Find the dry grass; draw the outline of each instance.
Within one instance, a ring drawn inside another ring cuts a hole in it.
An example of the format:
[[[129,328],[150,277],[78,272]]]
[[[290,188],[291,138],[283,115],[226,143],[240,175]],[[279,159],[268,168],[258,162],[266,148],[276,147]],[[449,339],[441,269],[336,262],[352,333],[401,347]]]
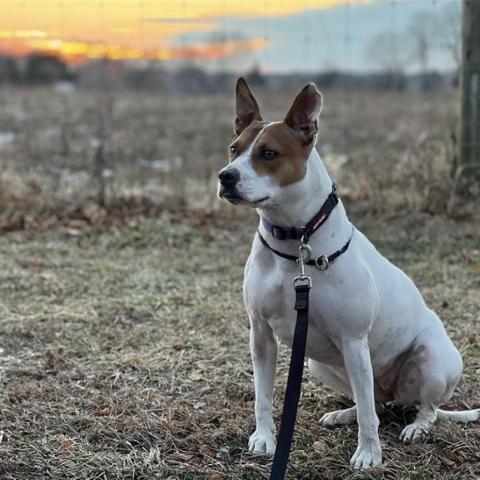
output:
[[[44,90],[0,90],[0,229],[16,231],[0,238],[0,371],[1,375],[0,414],[0,478],[5,480],[58,479],[267,479],[270,459],[250,457],[244,448],[254,426],[252,374],[248,349],[248,328],[241,300],[242,272],[254,226],[253,217],[229,208],[219,209],[215,194],[215,174],[225,160],[225,147],[231,135],[232,97],[168,97],[126,92],[62,94]],[[326,92],[319,148],[364,229],[384,253],[413,275],[431,306],[439,312],[465,360],[465,377],[451,403],[456,408],[479,406],[480,345],[478,312],[480,305],[480,233],[474,220],[460,222],[425,213],[444,213],[451,186],[447,173],[452,167],[452,137],[456,119],[456,92],[438,95]],[[356,427],[327,430],[317,423],[324,411],[347,404],[346,398],[312,382],[307,373],[289,476],[293,479],[480,479],[480,426],[440,424],[422,444],[403,446],[396,439],[413,411],[389,407],[380,425],[386,463],[371,474],[357,474],[347,466],[356,442]],[[269,119],[281,119],[293,94],[273,94],[259,94]],[[287,349],[281,349],[274,415],[278,421],[288,359]],[[96,202],[102,181],[106,189],[107,204],[101,207]],[[105,157],[98,161],[98,143],[105,146]],[[401,208],[401,217],[391,216]]]
[[[60,232],[37,234],[14,233],[0,239],[1,337],[1,367],[0,427],[4,432],[0,450],[0,478],[7,480],[38,479],[210,479],[267,478],[270,459],[250,457],[245,449],[248,437],[254,427],[252,374],[248,349],[248,330],[241,300],[242,271],[254,225],[251,216],[240,223],[218,224],[218,219],[184,219],[181,224],[166,216],[133,228],[114,229],[102,235],[72,237]],[[465,360],[465,376],[451,403],[457,408],[479,406],[480,340],[479,331],[480,243],[474,226],[423,214],[401,219],[362,217],[360,224],[382,250],[415,278],[431,306],[439,312]],[[386,464],[366,476],[354,472],[347,466],[356,442],[356,426],[327,430],[317,422],[325,411],[347,404],[347,399],[313,382],[307,373],[289,474],[290,479],[384,478],[395,479],[472,479],[480,477],[480,425],[439,424],[423,443],[404,447],[396,438],[414,412],[396,407],[389,407],[380,426]],[[275,394],[275,417],[278,422],[289,352],[282,347]]]
[[[102,187],[106,190],[107,201],[131,195],[140,195],[159,205],[167,198],[210,210],[218,208],[215,192],[216,173],[226,160],[226,147],[232,135],[233,96],[171,96],[123,91],[99,92],[76,91],[68,95],[48,89],[4,90],[0,94],[0,220],[50,213],[62,216],[68,215],[98,195]],[[455,91],[437,93],[387,93],[326,91],[318,145],[321,154],[346,195],[363,204],[372,212],[390,212],[405,208],[414,211],[445,212],[451,189],[450,172],[453,166],[458,97]],[[295,92],[275,93],[260,91],[258,95],[267,119],[283,119]],[[105,147],[100,166],[97,152],[99,143]]]

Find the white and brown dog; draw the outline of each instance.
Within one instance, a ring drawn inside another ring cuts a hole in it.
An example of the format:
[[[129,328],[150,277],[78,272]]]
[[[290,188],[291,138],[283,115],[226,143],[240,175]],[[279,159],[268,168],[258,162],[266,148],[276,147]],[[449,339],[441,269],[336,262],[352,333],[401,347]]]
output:
[[[382,453],[378,433],[379,422],[375,404],[392,401],[419,406],[415,420],[402,431],[400,438],[406,442],[415,440],[428,431],[438,418],[464,422],[479,420],[480,410],[449,412],[437,408],[450,398],[462,374],[462,358],[448,336],[438,316],[427,307],[419,291],[408,276],[382,256],[362,233],[355,229],[349,248],[326,271],[308,266],[313,283],[310,301],[309,330],[306,349],[311,373],[323,383],[353,398],[356,406],[325,414],[320,421],[326,426],[358,423],[358,446],[351,460],[353,467],[366,469],[382,464]],[[308,85],[298,94],[284,121],[266,123],[262,118],[256,101],[244,80],[239,79],[236,89],[236,137],[230,147],[230,162],[219,174],[219,195],[230,202],[255,207],[266,222],[260,221],[259,232],[272,248],[290,255],[298,255],[299,240],[278,240],[264,225],[303,227],[315,215],[331,191],[332,182],[315,147],[318,117],[322,108],[322,97],[313,83]],[[293,279],[297,273],[298,266],[268,250],[256,234],[245,269],[244,300],[251,324],[251,351],[254,369],[256,430],[250,437],[249,448],[251,452],[273,454],[275,447],[275,430],[272,414],[272,399],[277,353],[277,339],[291,347],[295,322]],[[341,248],[352,235],[352,227],[341,201],[333,210],[327,221],[308,241],[314,255],[328,254]]]

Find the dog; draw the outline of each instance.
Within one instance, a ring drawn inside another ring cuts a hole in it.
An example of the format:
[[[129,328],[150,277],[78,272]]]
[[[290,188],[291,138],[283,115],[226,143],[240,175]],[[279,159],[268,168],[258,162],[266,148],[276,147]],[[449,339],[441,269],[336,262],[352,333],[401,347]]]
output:
[[[319,420],[326,426],[358,423],[358,445],[350,462],[356,469],[369,469],[382,464],[382,452],[378,431],[378,411],[385,402],[417,405],[418,411],[414,421],[403,429],[399,438],[405,442],[415,441],[430,430],[438,418],[464,422],[480,420],[480,409],[454,412],[437,408],[449,400],[462,375],[463,365],[461,356],[447,334],[437,314],[427,307],[419,291],[408,276],[382,256],[362,233],[352,227],[340,199],[322,226],[312,235],[308,242],[314,255],[328,254],[346,245],[347,249],[326,268],[307,267],[312,283],[306,356],[311,374],[322,383],[352,398],[354,407],[327,413]],[[277,354],[277,339],[291,348],[295,323],[293,278],[298,274],[298,264],[275,253],[298,256],[299,239],[280,239],[269,226],[298,229],[308,224],[332,192],[332,181],[315,147],[318,129],[318,120],[323,104],[322,95],[313,83],[308,84],[296,97],[283,121],[264,122],[257,102],[244,79],[240,77],[236,86],[236,103],[235,138],[229,148],[229,164],[219,172],[219,196],[235,205],[244,205],[256,208],[260,216],[260,223],[245,267],[243,297],[250,324],[250,346],[254,373],[256,429],[249,439],[249,451],[258,454],[273,454],[276,444],[272,408],[272,400]]]

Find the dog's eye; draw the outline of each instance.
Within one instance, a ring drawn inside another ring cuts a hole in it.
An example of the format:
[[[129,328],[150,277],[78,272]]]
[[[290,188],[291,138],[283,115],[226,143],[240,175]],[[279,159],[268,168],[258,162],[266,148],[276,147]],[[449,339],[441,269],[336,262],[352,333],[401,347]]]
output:
[[[278,153],[272,150],[266,149],[262,151],[262,155],[263,159],[267,160],[271,160],[275,159],[278,155]]]
[[[229,151],[231,155],[234,155],[236,152],[236,146],[232,145],[229,147]]]

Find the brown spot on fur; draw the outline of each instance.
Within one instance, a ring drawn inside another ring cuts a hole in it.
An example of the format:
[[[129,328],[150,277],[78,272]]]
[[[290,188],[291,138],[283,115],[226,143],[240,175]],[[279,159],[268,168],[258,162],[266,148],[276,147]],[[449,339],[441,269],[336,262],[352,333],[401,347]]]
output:
[[[238,136],[233,141],[230,146],[235,148],[235,152],[230,154],[230,163],[247,150],[258,135],[263,127],[266,125],[266,122],[260,121],[255,120]]]
[[[260,175],[267,175],[275,179],[280,186],[285,186],[299,181],[305,176],[307,159],[313,147],[313,142],[305,144],[304,138],[297,133],[283,122],[278,122],[267,127],[257,140],[252,151],[251,160],[254,170]],[[263,156],[264,150],[271,150],[279,154],[277,157],[267,161]]]

